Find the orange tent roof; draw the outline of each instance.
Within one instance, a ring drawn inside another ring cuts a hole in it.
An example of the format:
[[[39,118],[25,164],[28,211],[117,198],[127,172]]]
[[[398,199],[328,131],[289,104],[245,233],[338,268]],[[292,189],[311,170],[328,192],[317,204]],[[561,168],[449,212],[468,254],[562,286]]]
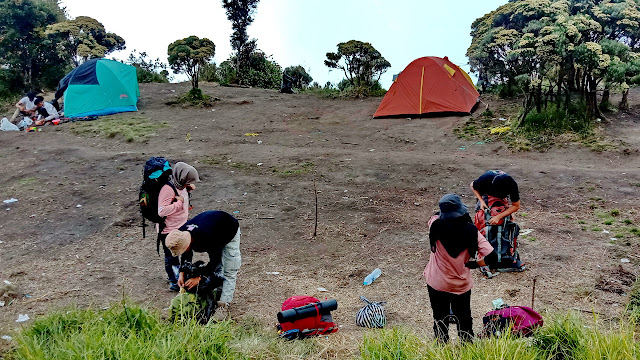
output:
[[[413,61],[401,72],[384,97],[373,117],[401,115],[417,115],[429,113],[450,112],[470,113],[477,101],[479,95],[468,74],[446,58],[432,57],[423,57]]]

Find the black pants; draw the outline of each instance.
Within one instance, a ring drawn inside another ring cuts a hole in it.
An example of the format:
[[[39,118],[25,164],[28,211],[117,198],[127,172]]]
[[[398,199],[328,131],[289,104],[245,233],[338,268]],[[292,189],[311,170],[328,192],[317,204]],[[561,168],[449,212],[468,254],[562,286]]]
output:
[[[165,260],[165,270],[168,276],[169,281],[174,284],[177,284],[178,279],[174,267],[180,267],[179,257],[174,257],[169,249],[165,246],[165,241],[168,234],[158,234],[158,242],[162,244],[164,252]]]
[[[443,342],[448,342],[449,339],[448,330],[449,321],[451,320],[457,324],[458,330],[458,335],[462,341],[472,341],[473,336],[472,321],[470,303],[471,289],[463,294],[456,294],[439,291],[428,285],[429,296],[434,318],[434,332],[437,340]]]

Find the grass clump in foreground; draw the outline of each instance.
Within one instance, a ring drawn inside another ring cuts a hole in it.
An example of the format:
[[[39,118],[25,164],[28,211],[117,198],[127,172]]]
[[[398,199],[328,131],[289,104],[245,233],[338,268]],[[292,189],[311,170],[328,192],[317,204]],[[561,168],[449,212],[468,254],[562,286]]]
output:
[[[326,341],[322,347],[318,339],[300,341],[286,341],[278,338],[274,331],[267,329],[256,320],[245,318],[236,323],[228,321],[201,325],[194,320],[174,323],[165,320],[157,313],[126,303],[101,311],[92,309],[82,310],[73,308],[52,313],[37,319],[16,337],[14,348],[4,356],[7,360],[66,359],[237,359],[295,359],[354,358],[351,354],[328,349]],[[477,339],[470,345],[443,345],[421,337],[402,327],[367,331],[361,344],[359,358],[365,360],[396,359],[400,360],[427,359],[462,360],[481,359],[557,360],[566,359],[606,359],[615,360],[640,358],[640,346],[634,339],[634,327],[623,321],[616,328],[603,331],[596,326],[586,327],[576,314],[548,317],[545,325],[531,338],[518,338],[509,334],[499,338]],[[631,324],[635,324],[633,314],[640,312],[637,285],[628,308]]]
[[[363,360],[397,359],[407,360],[418,359],[465,360],[486,359],[552,360],[587,359],[608,359],[612,360],[635,359],[640,355],[640,346],[634,339],[634,330],[629,324],[622,324],[616,330],[600,331],[597,327],[587,328],[576,315],[553,316],[532,338],[520,338],[507,334],[499,338],[477,339],[471,345],[441,345],[433,341],[426,341],[404,329],[396,328],[367,333],[360,348],[361,356]]]
[[[72,133],[82,136],[113,138],[121,135],[128,142],[144,142],[148,141],[149,137],[156,135],[156,131],[167,126],[167,122],[151,122],[148,118],[137,116],[107,116],[96,120],[77,122],[71,125],[71,129]]]
[[[201,325],[196,320],[174,323],[163,320],[159,314],[134,305],[125,304],[102,311],[92,309],[82,310],[71,308],[67,310],[55,312],[35,320],[32,324],[16,337],[14,349],[5,355],[7,360],[66,359],[182,359],[186,360],[197,359],[280,359],[284,358],[305,359],[321,351],[315,340],[300,342],[287,342],[279,339],[275,333],[264,329],[257,321],[243,320],[238,323],[224,322]]]

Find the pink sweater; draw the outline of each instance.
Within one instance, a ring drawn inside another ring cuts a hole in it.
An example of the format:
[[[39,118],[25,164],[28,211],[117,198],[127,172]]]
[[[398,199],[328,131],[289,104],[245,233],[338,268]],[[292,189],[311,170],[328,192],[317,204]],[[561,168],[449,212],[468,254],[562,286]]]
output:
[[[178,189],[178,194],[184,198],[184,202],[180,200],[171,203],[175,197],[174,190],[168,185],[164,185],[159,192],[158,205],[158,214],[162,217],[166,217],[165,222],[165,227],[162,232],[162,234],[167,234],[173,230],[177,229],[184,225],[188,219],[189,200],[186,188],[182,190]]]
[[[470,269],[465,267],[465,263],[469,261],[471,257],[468,250],[464,250],[455,258],[451,257],[439,240],[436,243],[436,252],[431,252],[429,261],[423,273],[426,283],[436,290],[456,294],[463,294],[470,290],[473,286],[473,282]],[[481,259],[488,255],[494,250],[490,243],[478,231],[478,259]],[[437,217],[435,216],[429,220],[429,228]]]

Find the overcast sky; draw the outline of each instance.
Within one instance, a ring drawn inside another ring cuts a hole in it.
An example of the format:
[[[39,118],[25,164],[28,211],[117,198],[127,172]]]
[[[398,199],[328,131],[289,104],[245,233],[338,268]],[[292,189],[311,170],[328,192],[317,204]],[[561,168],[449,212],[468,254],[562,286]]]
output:
[[[508,0],[452,0],[444,1],[422,0],[315,0],[262,0],[258,5],[254,23],[248,27],[249,36],[258,39],[258,47],[284,68],[293,65],[303,65],[318,84],[324,85],[328,81],[336,83],[345,77],[340,70],[329,70],[324,64],[326,52],[336,52],[338,43],[355,40],[371,43],[391,64],[391,68],[382,76],[381,83],[386,89],[391,85],[393,74],[399,73],[414,59],[425,56],[448,56],[451,61],[468,70],[466,50],[470,44],[470,25],[474,20],[504,4]],[[79,0],[61,0],[71,17],[90,16],[103,23],[107,30],[125,38],[127,49],[107,56],[125,60],[131,50],[145,51],[153,58],[167,59],[167,46],[173,41],[193,35],[209,38],[216,46],[214,60],[218,64],[228,58],[231,52],[229,37],[232,30],[219,0],[117,0],[101,1]]]

